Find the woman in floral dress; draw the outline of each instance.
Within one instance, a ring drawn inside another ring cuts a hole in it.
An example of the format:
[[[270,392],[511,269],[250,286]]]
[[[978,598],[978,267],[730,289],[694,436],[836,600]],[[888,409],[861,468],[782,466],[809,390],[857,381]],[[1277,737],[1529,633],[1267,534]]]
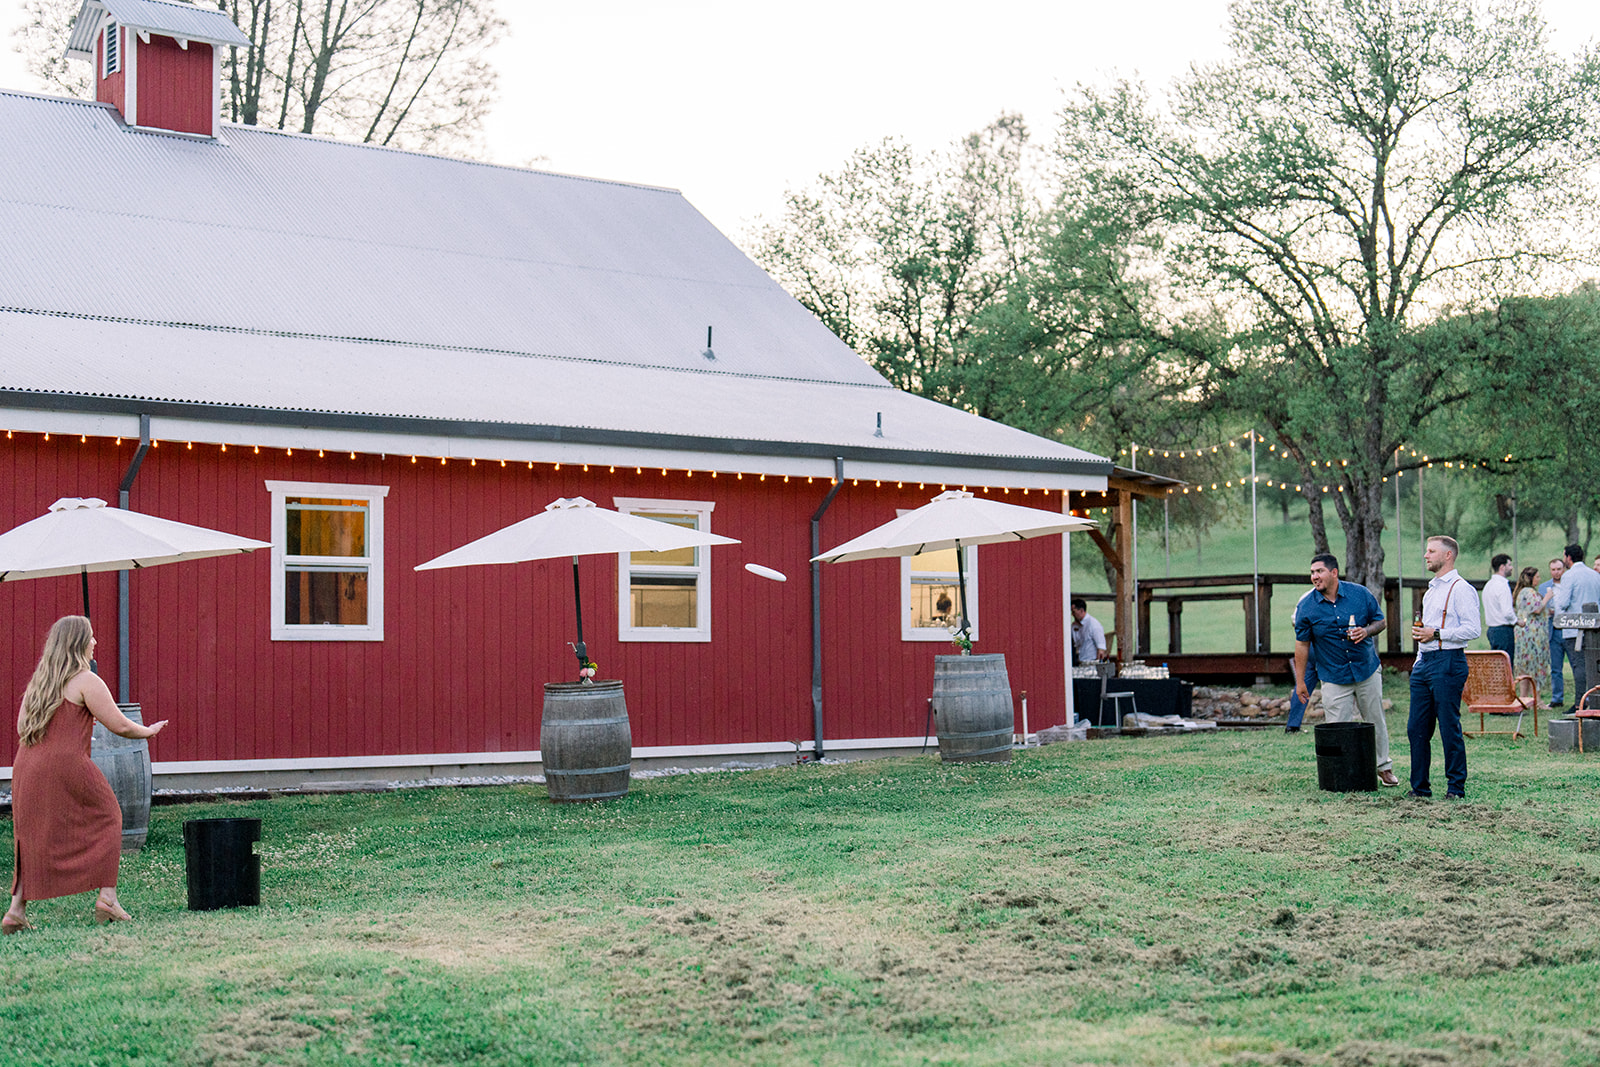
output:
[[[1516,615],[1515,630],[1515,659],[1513,665],[1513,676],[1531,675],[1538,688],[1538,694],[1542,701],[1547,701],[1551,692],[1551,661],[1549,641],[1549,625],[1552,613],[1550,600],[1554,590],[1541,597],[1537,591],[1538,571],[1532,566],[1521,569],[1513,598]]]

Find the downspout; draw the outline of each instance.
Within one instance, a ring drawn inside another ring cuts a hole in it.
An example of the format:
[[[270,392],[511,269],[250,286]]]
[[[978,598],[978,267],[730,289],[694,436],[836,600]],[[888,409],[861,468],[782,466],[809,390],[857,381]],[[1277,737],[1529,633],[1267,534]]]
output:
[[[130,597],[129,572],[121,569],[118,573],[118,629],[119,703],[131,703],[130,658]],[[149,414],[141,414],[139,418],[140,442],[119,487],[118,507],[128,511],[130,490],[151,443]]]
[[[821,760],[824,754],[824,734],[822,700],[822,661],[821,562],[814,559],[810,565],[811,582],[812,662],[812,694],[814,737],[814,759]],[[836,457],[834,483],[810,521],[811,557],[821,555],[820,522],[844,483],[843,457]]]

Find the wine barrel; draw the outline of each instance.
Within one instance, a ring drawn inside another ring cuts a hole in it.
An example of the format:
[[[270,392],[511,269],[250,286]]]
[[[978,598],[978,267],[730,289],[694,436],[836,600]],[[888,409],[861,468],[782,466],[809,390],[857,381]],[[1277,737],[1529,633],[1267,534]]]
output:
[[[128,739],[113,734],[97,721],[93,727],[91,743],[91,759],[102,772],[116,797],[122,812],[122,852],[139,851],[147,841],[152,793],[152,775],[148,741],[144,739]],[[125,717],[143,726],[141,705],[137,703],[118,704]]]
[[[933,700],[941,759],[946,762],[1010,762],[1012,755],[1014,724],[1013,701],[1003,654],[936,655]]]
[[[612,799],[626,794],[630,783],[632,737],[621,681],[612,680],[589,683],[546,683],[540,740],[542,762],[550,800],[561,802]]]

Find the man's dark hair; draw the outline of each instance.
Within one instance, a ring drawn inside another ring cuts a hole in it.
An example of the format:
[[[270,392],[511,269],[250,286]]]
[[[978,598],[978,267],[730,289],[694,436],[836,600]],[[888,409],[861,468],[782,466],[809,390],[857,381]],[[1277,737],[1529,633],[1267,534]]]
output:
[[[1312,564],[1320,563],[1330,570],[1337,572],[1340,568],[1336,557],[1330,553],[1320,553],[1313,556],[1311,560]]]
[[[1491,561],[1491,571],[1497,573],[1501,567],[1510,562],[1512,558],[1509,554],[1501,553],[1494,556]]]
[[[1580,563],[1585,560],[1584,547],[1576,543],[1566,545],[1564,552],[1565,556],[1575,563]]]
[[[1075,597],[1071,599],[1070,603],[1072,607],[1081,609],[1087,612],[1087,603],[1085,599],[1081,597]]]

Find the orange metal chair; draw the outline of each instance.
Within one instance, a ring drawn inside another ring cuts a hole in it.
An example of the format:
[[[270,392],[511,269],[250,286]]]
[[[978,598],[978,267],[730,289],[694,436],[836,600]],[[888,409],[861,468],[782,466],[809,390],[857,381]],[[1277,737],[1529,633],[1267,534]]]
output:
[[[1600,699],[1591,703],[1590,698],[1600,693],[1600,685],[1586,691],[1574,705],[1573,715],[1580,720],[1586,718],[1600,718]],[[1583,722],[1578,722],[1577,727],[1577,735],[1578,749],[1580,753],[1584,753]]]
[[[1536,683],[1532,677],[1525,675],[1513,677],[1510,658],[1503,650],[1469,651],[1465,653],[1469,671],[1463,694],[1467,713],[1480,715],[1480,729],[1472,736],[1480,736],[1490,732],[1486,728],[1487,716],[1516,714],[1519,720],[1512,732],[1514,737],[1521,737],[1522,715],[1532,713],[1534,737],[1538,736],[1539,696]]]

